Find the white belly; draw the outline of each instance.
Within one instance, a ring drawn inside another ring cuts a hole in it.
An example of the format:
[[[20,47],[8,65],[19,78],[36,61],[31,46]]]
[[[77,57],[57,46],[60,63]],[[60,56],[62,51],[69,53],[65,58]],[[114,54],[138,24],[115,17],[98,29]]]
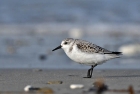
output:
[[[83,64],[90,65],[101,64],[109,59],[110,58],[107,58],[105,54],[94,53],[94,54],[82,52],[75,49],[73,49],[72,52],[66,52],[67,56],[74,61],[78,63]]]

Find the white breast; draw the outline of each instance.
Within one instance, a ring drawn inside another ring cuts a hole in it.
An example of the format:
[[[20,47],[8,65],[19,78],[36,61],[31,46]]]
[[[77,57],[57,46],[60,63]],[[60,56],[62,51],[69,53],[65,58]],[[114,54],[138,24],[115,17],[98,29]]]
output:
[[[94,54],[90,53],[81,52],[74,44],[72,51],[71,52],[67,51],[65,52],[69,58],[78,63],[83,64],[90,65],[101,64],[106,61],[110,59],[111,58],[107,58],[105,54],[95,53]]]

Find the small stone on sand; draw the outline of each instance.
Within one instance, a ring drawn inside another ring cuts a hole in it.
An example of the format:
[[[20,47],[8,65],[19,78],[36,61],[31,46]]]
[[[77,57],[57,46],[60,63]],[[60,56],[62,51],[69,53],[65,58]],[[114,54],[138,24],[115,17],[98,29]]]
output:
[[[36,87],[32,87],[31,85],[27,85],[24,89],[24,91],[28,92],[31,91],[36,90],[40,90],[40,88]]]
[[[48,81],[47,84],[62,84],[64,82],[62,81]]]
[[[79,87],[79,89],[84,87],[84,85],[82,84],[71,84],[70,87],[72,89],[78,89]]]

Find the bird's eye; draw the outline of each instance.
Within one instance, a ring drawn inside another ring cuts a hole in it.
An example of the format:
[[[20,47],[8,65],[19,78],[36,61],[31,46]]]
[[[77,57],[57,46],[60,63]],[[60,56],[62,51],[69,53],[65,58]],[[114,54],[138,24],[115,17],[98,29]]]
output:
[[[68,42],[63,43],[66,44],[68,44]]]

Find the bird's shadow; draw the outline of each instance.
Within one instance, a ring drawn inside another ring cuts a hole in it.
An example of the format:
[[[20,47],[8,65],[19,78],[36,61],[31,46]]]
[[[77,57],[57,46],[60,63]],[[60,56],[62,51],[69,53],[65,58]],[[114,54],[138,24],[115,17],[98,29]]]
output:
[[[102,77],[109,78],[117,78],[120,77],[118,78],[130,77],[140,77],[140,75],[113,75],[115,76],[111,75],[113,76],[104,76]],[[69,75],[67,76],[74,77],[79,77],[79,75]],[[94,77],[94,76],[93,75],[93,77]]]
[[[115,75],[113,76],[105,75],[101,77],[108,78],[121,78],[128,77],[126,78],[130,77],[128,78],[133,77],[140,77],[140,75]],[[79,77],[81,75],[75,75],[71,74],[67,76],[74,77]],[[92,76],[96,78],[94,75]]]
[[[80,76],[78,75],[69,75],[67,76],[73,77]]]

